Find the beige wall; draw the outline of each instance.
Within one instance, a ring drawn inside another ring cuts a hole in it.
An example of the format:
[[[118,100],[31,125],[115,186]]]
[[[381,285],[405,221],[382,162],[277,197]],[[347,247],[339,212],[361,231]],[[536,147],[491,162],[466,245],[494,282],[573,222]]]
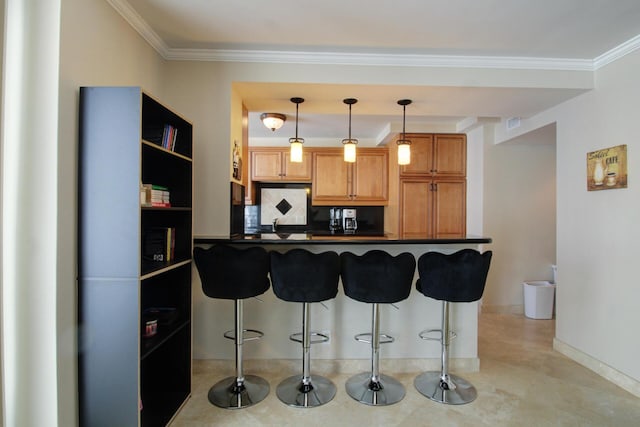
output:
[[[483,310],[505,312],[523,313],[523,280],[552,280],[551,264],[556,264],[556,162],[555,125],[548,126],[496,145],[491,141],[485,142],[484,159],[484,215],[485,233],[493,239],[490,249],[495,252],[483,299]]]
[[[558,231],[557,248],[558,274],[558,308],[556,336],[558,340],[625,375],[640,382],[640,340],[636,339],[635,329],[640,323],[640,289],[637,269],[640,235],[639,217],[640,207],[640,188],[637,184],[640,160],[640,144],[637,129],[640,93],[640,51],[636,51],[597,71],[595,90],[563,104],[548,112],[557,118]],[[586,152],[627,143],[628,149],[628,188],[590,192],[586,191]],[[640,395],[640,386],[636,383],[636,394]]]
[[[59,408],[59,425],[75,425],[77,415],[76,354],[76,231],[77,217],[76,182],[78,135],[78,94],[80,86],[104,85],[109,86],[141,86],[162,101],[164,94],[161,75],[164,60],[103,0],[63,0],[61,18],[59,110],[59,146],[58,150],[59,172],[58,195],[59,204],[58,223],[58,268],[56,282],[57,289]]]

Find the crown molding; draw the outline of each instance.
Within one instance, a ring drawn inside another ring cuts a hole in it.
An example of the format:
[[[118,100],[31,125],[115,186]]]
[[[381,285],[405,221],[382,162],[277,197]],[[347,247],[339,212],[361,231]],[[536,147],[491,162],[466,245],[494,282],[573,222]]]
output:
[[[130,5],[128,1],[124,0],[106,0],[131,26],[136,31],[164,58],[166,59],[170,49],[160,37],[148,24]]]
[[[169,49],[166,56],[167,60],[182,60],[228,62],[280,63],[370,66],[432,67],[481,68],[557,70],[586,71],[593,71],[593,60],[545,58],[507,57],[473,56],[430,55],[412,54],[386,54],[364,53],[277,51],[212,49]]]
[[[640,35],[637,36],[592,60],[584,59],[517,57],[473,56],[357,53],[280,51],[215,49],[186,49],[170,48],[148,24],[130,5],[127,0],[106,0],[165,60],[271,63],[378,66],[419,67],[484,68],[491,69],[520,69],[570,71],[594,71],[640,48]]]
[[[599,56],[593,60],[594,66],[594,70],[597,70],[602,67],[616,60],[621,58],[626,55],[640,48],[640,35],[637,36],[623,43],[603,54]]]

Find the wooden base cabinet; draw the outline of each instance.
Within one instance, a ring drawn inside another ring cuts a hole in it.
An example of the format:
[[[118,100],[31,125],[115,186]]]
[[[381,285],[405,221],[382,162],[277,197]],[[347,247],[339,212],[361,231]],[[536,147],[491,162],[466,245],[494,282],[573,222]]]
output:
[[[313,153],[313,167],[312,204],[317,205],[366,206],[379,206],[388,204],[388,150],[379,148],[358,148],[355,163],[348,163],[343,160],[343,149],[319,149]]]
[[[405,239],[418,238],[445,238],[462,237],[466,235],[466,179],[423,179],[419,178],[407,179],[400,180],[400,236]]]
[[[168,424],[191,394],[191,330],[192,178],[192,125],[135,87],[85,87],[80,90],[79,207],[78,277],[79,293],[79,402],[80,426],[162,426]],[[171,205],[147,206],[147,190],[140,184],[151,184],[169,191]]]

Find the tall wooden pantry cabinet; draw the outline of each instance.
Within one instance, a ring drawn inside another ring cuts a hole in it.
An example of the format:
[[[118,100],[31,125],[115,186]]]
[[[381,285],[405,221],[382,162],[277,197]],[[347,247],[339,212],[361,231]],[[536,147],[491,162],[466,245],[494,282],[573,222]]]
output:
[[[411,142],[411,164],[399,167],[399,208],[400,214],[399,233],[402,238],[453,238],[466,236],[466,134],[440,134],[413,133],[405,135]]]
[[[191,394],[191,334],[192,174],[192,125],[136,87],[82,87],[80,93],[78,292],[79,296],[79,390],[80,424],[84,426],[155,426],[167,424]]]

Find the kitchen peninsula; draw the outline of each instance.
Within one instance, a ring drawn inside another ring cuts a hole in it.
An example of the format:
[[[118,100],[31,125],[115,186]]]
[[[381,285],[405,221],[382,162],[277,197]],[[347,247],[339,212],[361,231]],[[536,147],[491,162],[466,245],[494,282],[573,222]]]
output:
[[[434,239],[399,239],[392,235],[385,236],[299,233],[268,233],[235,238],[208,236],[196,236],[194,242],[198,246],[208,246],[214,244],[227,244],[239,247],[261,246],[268,250],[282,252],[295,248],[304,248],[312,252],[334,251],[338,253],[348,251],[359,255],[373,249],[382,249],[393,255],[405,252],[411,252],[416,259],[422,254],[429,251],[451,253],[464,248],[483,250],[481,245],[491,243],[491,238],[470,236],[458,238]],[[408,299],[396,304],[397,310],[392,305],[383,305],[381,331],[396,338],[396,342],[383,348],[381,362],[390,364],[392,370],[398,372],[415,372],[428,369],[439,369],[440,345],[436,342],[421,340],[417,335],[424,329],[439,328],[441,320],[441,302],[422,296],[414,287]],[[352,337],[370,329],[371,306],[346,298],[340,285],[337,297],[324,303],[326,310],[319,303],[312,306],[312,323],[313,329],[329,335],[332,339],[327,343],[313,346],[314,364],[328,363],[327,368],[345,371],[368,369],[370,347],[357,342]],[[245,327],[261,329],[266,334],[261,342],[245,346],[244,352],[246,359],[287,360],[299,358],[299,345],[288,340],[289,335],[299,329],[301,312],[299,305],[280,301],[270,290],[260,297],[261,303],[251,298],[245,302]],[[233,320],[233,304],[223,300],[212,300],[201,294],[198,274],[194,272],[194,304],[198,304],[201,318],[194,319],[194,357],[200,359],[233,359],[233,347],[224,341],[222,334],[231,327]],[[479,367],[477,348],[477,303],[453,305],[453,326],[458,336],[451,348],[451,368],[460,371],[477,371]]]

